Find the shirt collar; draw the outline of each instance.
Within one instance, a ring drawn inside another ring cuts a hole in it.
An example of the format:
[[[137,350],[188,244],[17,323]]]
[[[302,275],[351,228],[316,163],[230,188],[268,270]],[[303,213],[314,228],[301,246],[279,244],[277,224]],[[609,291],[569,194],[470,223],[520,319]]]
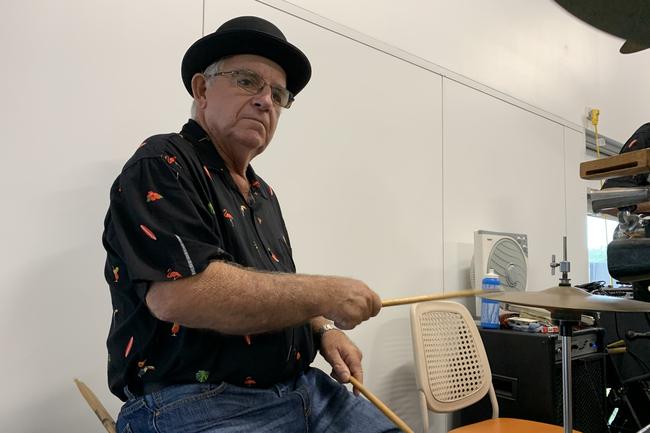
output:
[[[209,137],[206,131],[202,128],[200,124],[193,119],[189,119],[187,123],[181,129],[180,135],[192,142],[199,154],[201,160],[205,165],[208,168],[221,173],[232,182],[229,171],[223,159]],[[249,164],[246,171],[246,175],[251,185],[251,190],[259,189],[261,194],[264,198],[268,198],[268,194],[261,186],[261,180],[256,174],[251,165]]]
[[[199,154],[201,161],[209,168],[216,170],[224,170],[227,168],[224,161],[213,144],[208,135],[200,125],[195,120],[191,119],[183,126],[180,135],[192,142]]]

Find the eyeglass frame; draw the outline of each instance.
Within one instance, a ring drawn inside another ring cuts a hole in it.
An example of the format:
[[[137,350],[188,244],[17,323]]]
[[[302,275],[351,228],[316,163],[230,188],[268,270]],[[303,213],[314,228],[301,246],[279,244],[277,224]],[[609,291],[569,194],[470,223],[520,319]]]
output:
[[[257,73],[251,70],[245,69],[239,69],[237,70],[216,72],[209,74],[203,74],[207,79],[222,76],[230,76],[234,78],[239,74],[245,73],[257,77],[263,85],[254,92],[250,89],[245,88],[239,85],[236,79],[235,81],[235,85],[249,94],[256,95],[260,93],[268,85],[271,89],[272,100],[275,105],[286,109],[290,108],[295,98],[292,92],[284,87],[270,84]],[[282,92],[286,92],[288,96],[286,105],[282,105],[272,98],[274,89]]]

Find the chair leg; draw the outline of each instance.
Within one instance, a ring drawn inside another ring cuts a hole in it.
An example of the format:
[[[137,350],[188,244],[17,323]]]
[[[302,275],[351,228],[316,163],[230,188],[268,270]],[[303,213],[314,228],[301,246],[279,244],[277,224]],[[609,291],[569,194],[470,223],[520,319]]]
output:
[[[422,433],[429,433],[429,413],[425,395],[420,389],[418,392],[420,407],[421,418],[423,423],[423,428]]]
[[[498,402],[494,388],[493,384],[491,382],[489,390],[489,396],[492,408],[492,419],[495,419],[499,417],[499,407]]]

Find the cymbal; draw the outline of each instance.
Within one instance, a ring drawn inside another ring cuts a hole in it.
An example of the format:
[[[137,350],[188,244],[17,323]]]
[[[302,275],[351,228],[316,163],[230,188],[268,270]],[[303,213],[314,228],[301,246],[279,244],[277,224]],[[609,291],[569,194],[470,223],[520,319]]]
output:
[[[567,310],[580,311],[602,311],[625,312],[650,312],[650,302],[646,302],[602,295],[592,295],[581,289],[570,286],[558,286],[539,291],[490,293],[487,291],[479,297],[495,300],[506,303],[544,308],[551,311]]]
[[[644,50],[650,47],[650,42],[643,43],[630,40],[626,40],[626,42],[620,47],[619,52],[623,54],[629,54]]]
[[[648,23],[650,19],[650,6],[646,0],[628,0],[622,1],[600,0],[555,0],[559,5],[576,17],[598,29],[610,34],[628,40],[619,50],[622,54],[633,53],[648,48],[650,44],[650,27]]]

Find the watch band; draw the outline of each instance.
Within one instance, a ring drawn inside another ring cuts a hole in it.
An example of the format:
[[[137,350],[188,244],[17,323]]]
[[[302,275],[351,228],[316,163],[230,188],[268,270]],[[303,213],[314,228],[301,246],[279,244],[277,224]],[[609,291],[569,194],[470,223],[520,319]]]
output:
[[[322,337],[323,334],[329,331],[334,330],[340,330],[332,323],[327,323],[323,325],[316,331],[316,332],[319,337]]]

